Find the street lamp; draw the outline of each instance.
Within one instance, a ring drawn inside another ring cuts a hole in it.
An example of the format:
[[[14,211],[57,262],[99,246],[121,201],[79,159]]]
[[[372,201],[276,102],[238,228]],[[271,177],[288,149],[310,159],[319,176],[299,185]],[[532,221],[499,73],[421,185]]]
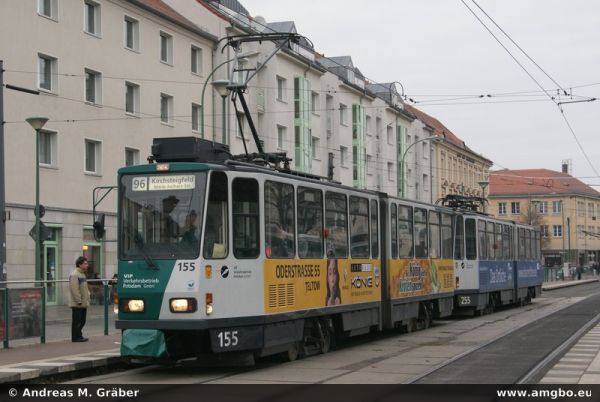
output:
[[[36,278],[38,275],[40,280],[44,279],[41,267],[40,259],[41,249],[41,226],[40,221],[39,178],[39,135],[41,130],[48,120],[46,117],[31,117],[26,119],[26,120],[36,132],[36,159],[35,198],[35,266]]]
[[[485,190],[488,185],[489,185],[489,181],[483,180],[478,182],[479,185],[482,189],[482,198],[485,199]],[[485,201],[484,201],[482,206],[484,215],[486,212],[486,210]]]
[[[245,63],[249,60],[245,57],[239,58],[235,57],[225,61],[216,66],[206,78],[203,87],[201,94],[201,105],[200,109],[201,113],[201,122],[200,120],[201,128],[201,132],[203,139],[205,134],[204,127],[204,105],[205,107],[204,99],[205,91],[208,83],[213,75],[218,69],[224,65],[236,60],[239,60],[239,62]]]
[[[438,143],[443,141],[443,138],[434,136],[418,140],[409,145],[404,152],[401,158],[400,162],[402,183],[400,190],[401,194],[401,197],[405,197],[405,177],[404,170],[405,158],[410,148],[416,144],[425,141],[429,141]]]

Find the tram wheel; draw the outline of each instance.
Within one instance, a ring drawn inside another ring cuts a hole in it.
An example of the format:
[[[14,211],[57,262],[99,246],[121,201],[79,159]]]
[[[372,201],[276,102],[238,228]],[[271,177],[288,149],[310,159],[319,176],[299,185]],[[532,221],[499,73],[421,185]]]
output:
[[[297,360],[301,355],[301,347],[300,342],[293,342],[289,347],[287,351],[282,353],[281,355],[284,361],[289,362],[291,362]]]

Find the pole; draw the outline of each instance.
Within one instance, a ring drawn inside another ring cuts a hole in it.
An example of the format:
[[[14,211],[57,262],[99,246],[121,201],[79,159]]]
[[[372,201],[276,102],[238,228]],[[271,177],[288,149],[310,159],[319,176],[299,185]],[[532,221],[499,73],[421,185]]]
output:
[[[39,164],[39,133],[40,129],[36,129],[36,146],[35,150],[36,154],[36,165],[35,169],[36,173],[35,184],[36,185],[35,190],[35,230],[36,234],[35,247],[35,266],[36,276],[38,280],[44,280],[42,269],[40,261],[41,247],[40,240],[41,242],[40,217],[40,201]]]
[[[4,120],[3,77],[4,70],[3,67],[3,60],[0,60],[0,282],[5,282],[7,279],[6,254],[6,217],[5,194],[5,171],[4,148]],[[7,287],[3,283],[0,287]]]

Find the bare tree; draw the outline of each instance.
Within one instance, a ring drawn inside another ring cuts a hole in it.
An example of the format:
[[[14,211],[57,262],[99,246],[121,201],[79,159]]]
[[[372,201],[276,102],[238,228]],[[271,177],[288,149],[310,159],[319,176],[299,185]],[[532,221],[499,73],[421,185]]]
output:
[[[530,203],[529,208],[523,211],[521,215],[521,223],[528,224],[541,231],[541,227],[544,223],[544,215],[540,214],[539,210],[535,204]],[[550,238],[542,236],[541,239],[541,246],[542,250],[548,248],[550,244]]]

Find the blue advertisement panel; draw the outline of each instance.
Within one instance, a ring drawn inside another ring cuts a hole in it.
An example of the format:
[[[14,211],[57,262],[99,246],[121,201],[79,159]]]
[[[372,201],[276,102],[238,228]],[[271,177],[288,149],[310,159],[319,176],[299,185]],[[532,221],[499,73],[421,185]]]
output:
[[[514,289],[514,282],[513,263],[506,261],[480,261],[479,266],[479,271],[480,291],[490,291],[510,289]]]
[[[516,282],[517,288],[521,288],[533,286],[541,285],[544,279],[544,269],[542,265],[539,261],[517,261],[516,268]]]

